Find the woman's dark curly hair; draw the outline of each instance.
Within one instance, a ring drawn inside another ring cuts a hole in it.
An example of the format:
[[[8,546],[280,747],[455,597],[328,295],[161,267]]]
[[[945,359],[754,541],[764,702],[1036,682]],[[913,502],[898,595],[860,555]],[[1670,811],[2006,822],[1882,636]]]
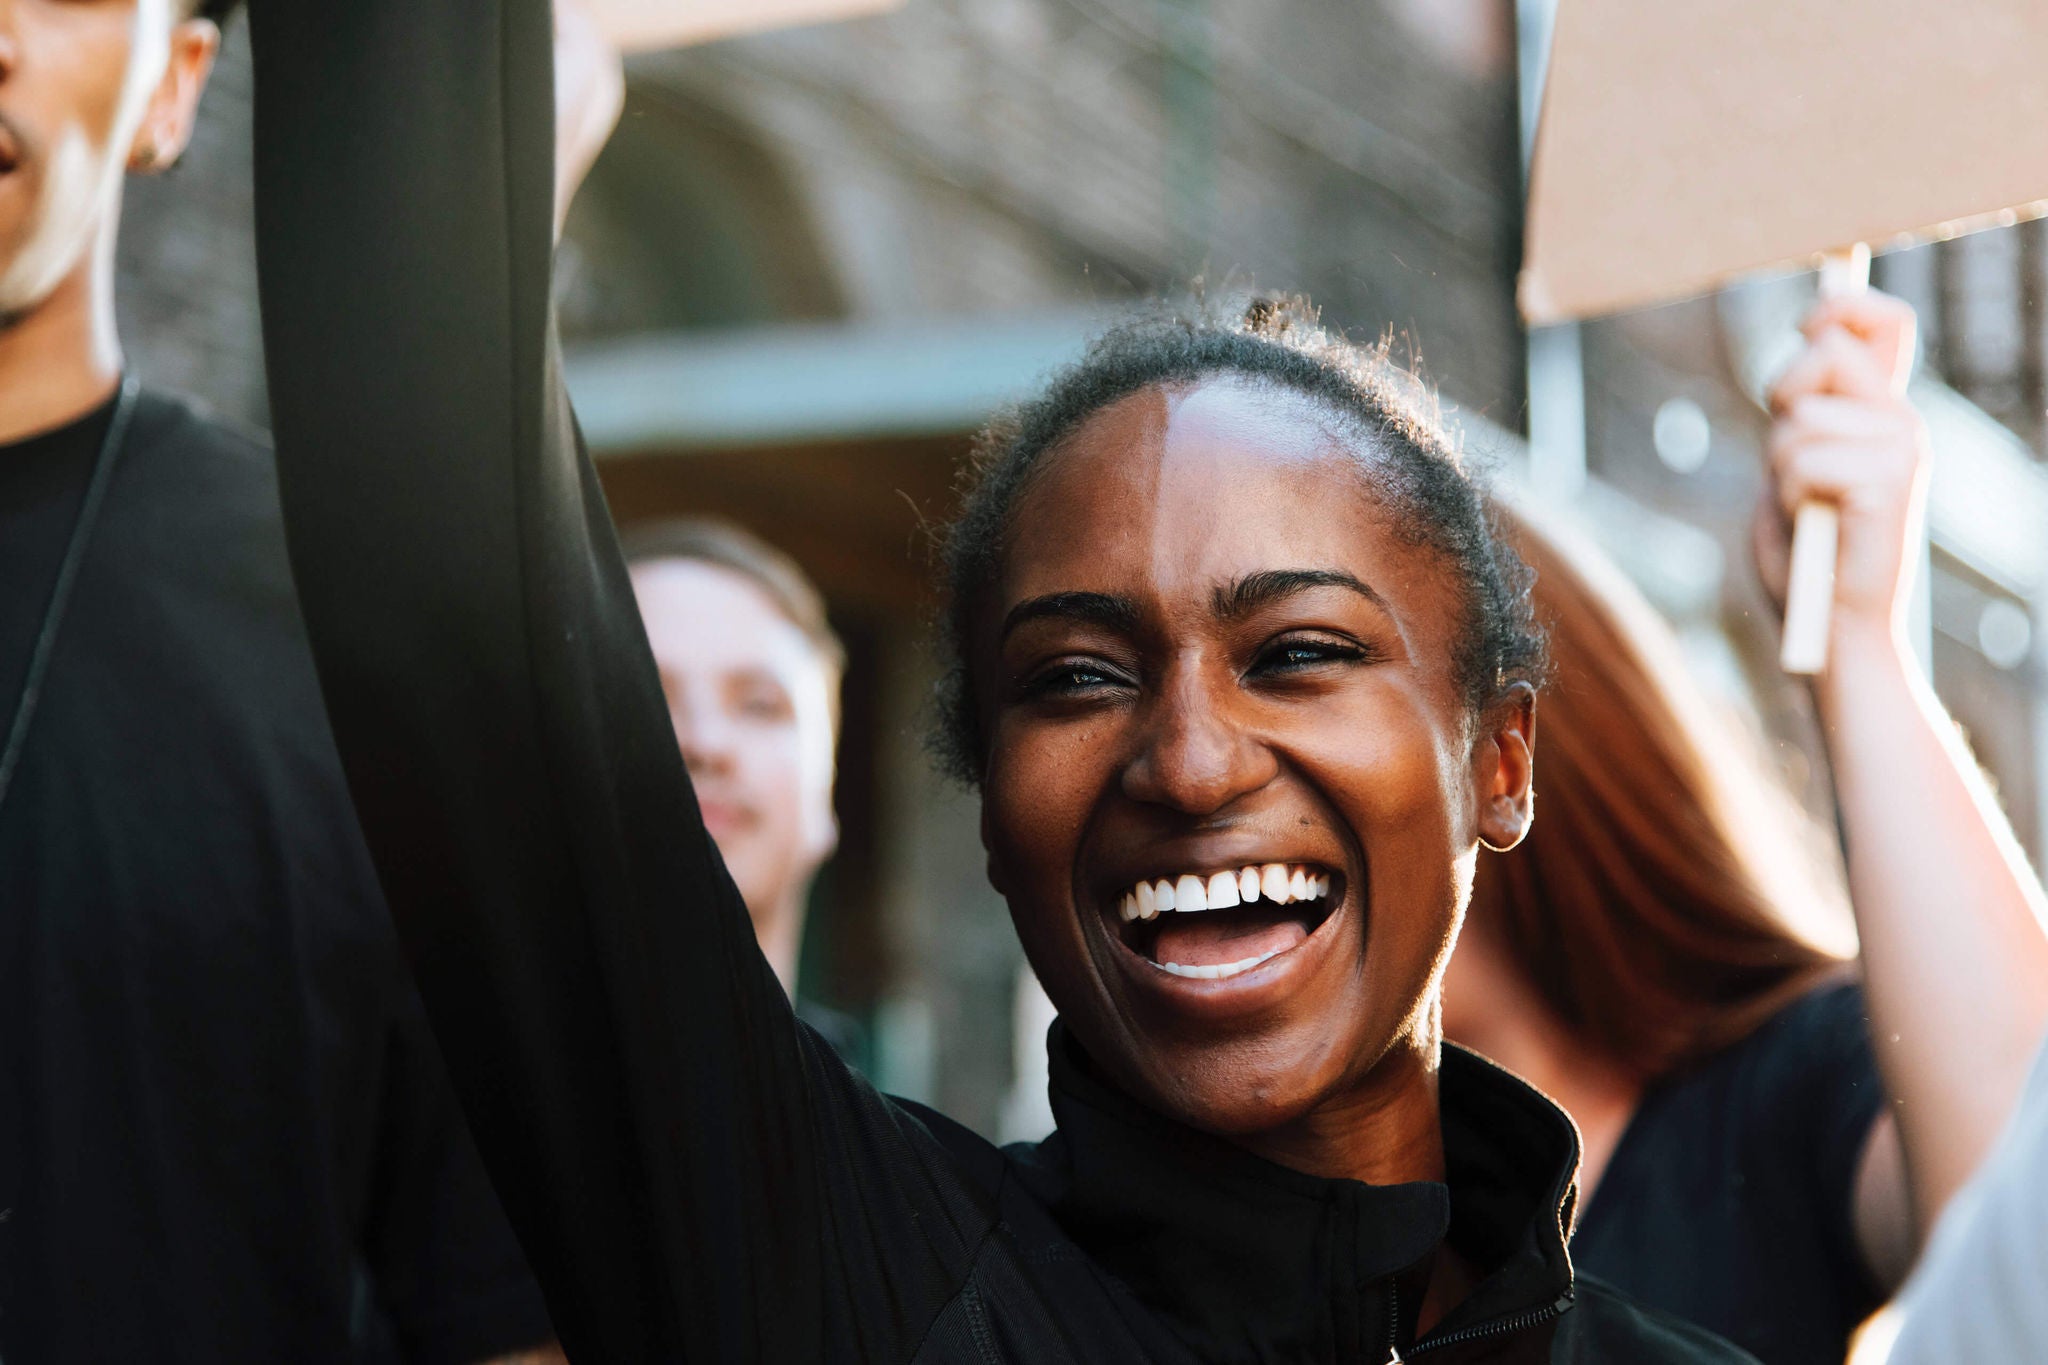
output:
[[[1240,309],[1200,304],[1120,324],[1095,341],[1080,360],[1056,375],[1039,396],[999,416],[980,435],[966,471],[963,512],[944,536],[941,554],[949,598],[939,629],[942,666],[933,748],[943,770],[971,787],[979,782],[986,746],[969,661],[976,622],[999,569],[1013,506],[1043,458],[1093,415],[1123,398],[1146,389],[1226,376],[1293,391],[1320,403],[1354,431],[1361,468],[1396,514],[1406,539],[1440,554],[1457,572],[1469,617],[1453,672],[1475,714],[1519,683],[1540,685],[1546,662],[1543,635],[1532,612],[1530,571],[1497,531],[1491,502],[1455,447],[1424,385],[1390,359],[1387,345],[1360,346],[1323,327],[1313,309],[1301,298],[1256,298]]]

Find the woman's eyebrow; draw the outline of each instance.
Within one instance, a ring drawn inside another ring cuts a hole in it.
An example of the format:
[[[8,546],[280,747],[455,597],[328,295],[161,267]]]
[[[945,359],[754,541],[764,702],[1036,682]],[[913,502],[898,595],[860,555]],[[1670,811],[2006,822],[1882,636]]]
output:
[[[1217,617],[1224,620],[1240,619],[1274,602],[1297,593],[1320,587],[1336,587],[1355,593],[1385,611],[1387,603],[1373,588],[1352,574],[1335,569],[1281,569],[1256,572],[1216,589],[1212,609]]]
[[[1069,591],[1048,594],[1028,599],[1015,605],[1005,617],[1000,638],[1005,639],[1020,626],[1032,620],[1054,617],[1100,625],[1128,634],[1135,630],[1139,619],[1139,611],[1135,603],[1126,598],[1096,592]]]

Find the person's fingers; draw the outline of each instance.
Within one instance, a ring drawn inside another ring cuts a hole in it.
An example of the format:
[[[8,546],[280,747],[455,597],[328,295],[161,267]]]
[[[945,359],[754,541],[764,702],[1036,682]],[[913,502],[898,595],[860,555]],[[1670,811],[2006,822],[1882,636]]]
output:
[[[1877,404],[1861,399],[1820,393],[1803,395],[1792,401],[1775,424],[1774,431],[1802,436],[1817,435],[1845,438],[1859,437],[1871,440],[1908,439],[1917,420],[1911,409],[1902,404]]]
[[[1800,451],[1817,446],[1845,446],[1864,451],[1864,470],[1861,482],[1909,481],[1928,457],[1929,439],[1918,413],[1903,403],[1881,405],[1824,394],[1810,394],[1795,400],[1772,426],[1765,441],[1765,452],[1774,477],[1780,476],[1784,465]]]
[[[1790,363],[1772,386],[1769,397],[1773,414],[1781,413],[1802,397],[1812,394],[1829,394],[1875,402],[1888,402],[1899,395],[1883,359],[1845,328],[1835,327],[1819,333],[1810,345]]]
[[[1914,360],[1917,337],[1917,312],[1902,300],[1873,290],[1852,295],[1822,299],[1801,325],[1810,342],[1836,327],[1846,331],[1863,343],[1896,391],[1902,393]]]
[[[1877,487],[1895,488],[1902,498],[1911,491],[1914,475],[1910,452],[1888,447],[1874,447],[1863,441],[1844,441],[1822,437],[1772,448],[1771,457],[1777,502],[1789,516],[1805,501],[1814,500],[1842,503],[1854,497],[1867,503],[1869,491]]]

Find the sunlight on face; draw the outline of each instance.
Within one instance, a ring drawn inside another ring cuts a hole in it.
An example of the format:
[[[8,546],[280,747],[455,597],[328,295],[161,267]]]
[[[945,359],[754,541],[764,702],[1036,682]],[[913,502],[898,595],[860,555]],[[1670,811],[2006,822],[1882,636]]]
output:
[[[983,806],[991,866],[1035,969],[1088,1053],[1136,1094],[1196,1127],[1243,1136],[1297,1123],[1434,1064],[1433,995],[1470,877],[1478,799],[1467,710],[1450,661],[1464,615],[1456,583],[1439,557],[1402,534],[1354,444],[1313,401],[1227,380],[1140,392],[1101,411],[1049,456],[1017,503],[979,661],[989,747]],[[1230,911],[1132,920],[1123,899],[1139,885],[1207,882]],[[1284,899],[1263,882],[1252,902],[1250,868],[1305,869]],[[1216,878],[1237,869],[1239,891]]]

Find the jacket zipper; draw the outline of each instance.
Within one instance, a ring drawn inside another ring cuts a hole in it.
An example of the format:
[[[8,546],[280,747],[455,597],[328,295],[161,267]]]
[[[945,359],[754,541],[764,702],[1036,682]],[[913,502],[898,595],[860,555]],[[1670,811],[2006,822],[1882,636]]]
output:
[[[1387,1334],[1388,1356],[1385,1365],[1404,1365],[1403,1358],[1398,1350],[1399,1306],[1398,1283],[1390,1277],[1388,1284],[1388,1319]]]
[[[1561,1315],[1574,1305],[1574,1294],[1567,1292],[1553,1303],[1542,1308],[1529,1310],[1511,1317],[1465,1329],[1445,1336],[1426,1339],[1412,1347],[1408,1360],[1439,1348],[1492,1336],[1525,1330]],[[1390,1362],[1400,1362],[1405,1359],[1395,1352]]]

